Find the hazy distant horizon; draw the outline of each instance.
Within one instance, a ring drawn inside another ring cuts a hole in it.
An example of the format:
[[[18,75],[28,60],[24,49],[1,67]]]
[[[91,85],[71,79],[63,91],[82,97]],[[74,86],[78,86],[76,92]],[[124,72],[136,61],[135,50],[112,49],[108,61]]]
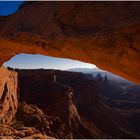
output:
[[[75,60],[66,59],[60,58],[51,57],[42,55],[38,55],[24,54],[18,54],[13,57],[8,61],[3,64],[3,66],[8,67],[23,69],[38,69],[42,68],[47,69],[55,69],[66,70],[74,68],[96,68],[96,66],[92,64],[82,62]]]

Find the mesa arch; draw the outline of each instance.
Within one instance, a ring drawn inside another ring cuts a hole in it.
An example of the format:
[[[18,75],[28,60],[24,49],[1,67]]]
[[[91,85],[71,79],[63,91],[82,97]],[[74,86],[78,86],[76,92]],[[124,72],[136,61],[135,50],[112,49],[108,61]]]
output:
[[[51,2],[47,1],[45,2],[26,2],[21,6],[17,12],[9,16],[4,17],[0,17],[0,65],[1,65],[8,60],[13,56],[20,53],[39,54],[57,57],[67,58],[79,60],[97,65],[100,68],[111,72],[119,75],[130,80],[140,84],[140,6],[139,2]]]

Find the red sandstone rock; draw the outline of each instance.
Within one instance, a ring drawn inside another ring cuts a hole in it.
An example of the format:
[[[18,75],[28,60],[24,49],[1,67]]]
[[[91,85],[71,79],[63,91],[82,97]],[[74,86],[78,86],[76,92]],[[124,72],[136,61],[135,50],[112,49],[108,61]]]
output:
[[[48,2],[25,2],[19,9],[16,13],[10,16],[4,17],[0,17],[0,45],[1,43],[0,52],[0,58],[1,56],[0,64],[1,64],[8,60],[13,56],[20,53],[38,54],[74,59],[79,60],[91,63],[96,64],[99,68],[104,69],[138,83],[140,83],[140,46],[140,7],[139,2],[52,2],[46,1]]]
[[[3,139],[15,139],[19,138],[26,139],[55,139],[52,137],[50,137],[46,135],[44,135],[37,131],[35,128],[31,127],[23,127],[19,130],[17,130],[7,125],[0,125],[0,138]]]
[[[135,134],[131,133],[126,121],[116,112],[115,112],[110,108],[106,106],[101,102],[100,98],[96,89],[95,83],[94,79],[93,81],[88,80],[84,74],[71,72],[61,71],[56,71],[50,76],[50,70],[45,70],[42,69],[38,70],[15,70],[18,72],[20,84],[20,101],[26,101],[27,103],[36,104],[44,113],[46,115],[54,116],[60,118],[55,121],[53,120],[48,124],[52,124],[50,128],[56,135],[50,135],[57,138],[136,138]],[[53,77],[54,73],[56,76],[56,82],[53,79],[46,82],[48,77]],[[30,80],[33,76],[35,80]],[[30,116],[28,119],[22,119],[25,120],[30,120]],[[62,128],[64,129],[57,129]]]
[[[0,70],[0,123],[2,124],[6,124],[10,122],[13,118],[17,110],[18,104],[18,97],[17,88],[18,84],[17,77],[18,79],[17,74],[17,73],[13,71],[10,71],[3,67],[1,67]]]
[[[137,136],[130,131],[128,126],[124,119],[117,113],[112,110],[108,107],[103,104],[100,99],[96,90],[95,81],[89,81],[84,75],[80,73],[68,72],[57,71],[47,70],[39,69],[41,70],[16,70],[16,72],[12,70],[8,70],[2,67],[0,70],[0,83],[1,83],[0,87],[1,99],[0,97],[1,109],[0,115],[2,124],[0,127],[0,132],[1,138],[46,138],[48,135],[57,138],[122,138],[137,138]],[[17,83],[19,87],[20,97],[20,102],[25,101],[28,103],[23,103],[19,105],[17,113],[18,100],[17,97]],[[56,80],[54,80],[54,73],[56,76]],[[18,74],[18,84],[17,81],[17,72]],[[5,124],[9,124],[11,126],[3,125]],[[11,120],[14,116],[14,121]],[[16,111],[17,112],[16,117],[15,115]],[[34,104],[36,105],[29,105]]]
[[[8,70],[2,67],[0,70],[1,79],[0,79],[1,109],[0,115],[2,124],[8,124],[10,125],[8,130],[12,131],[12,135],[6,134],[7,132],[5,129],[2,135],[2,138],[24,138],[45,137],[47,133],[47,135],[57,138],[121,138],[133,138],[137,137],[129,131],[127,123],[121,116],[110,109],[103,104],[101,102],[95,87],[95,81],[89,81],[84,75],[80,73],[68,72],[57,71],[47,70],[39,69],[41,70],[16,70],[16,72],[12,70]],[[18,113],[17,110],[18,101],[17,96],[17,83],[19,87],[20,102],[25,101],[28,103],[24,103],[18,107]],[[5,126],[0,126],[0,132],[4,127]],[[54,79],[54,73],[56,76],[56,82]],[[23,126],[25,126],[28,128],[23,130]],[[37,104],[35,106],[29,104]],[[15,118],[12,122],[13,116]],[[18,80],[16,79],[18,74]],[[16,111],[17,113],[15,117]]]
[[[61,84],[54,80],[53,75],[54,75],[51,71],[46,71],[42,69],[38,70],[17,70],[17,71],[19,75],[20,87],[20,97],[21,101],[25,101],[28,103],[35,104],[40,107],[44,112],[47,115],[58,117],[59,119],[54,120],[53,119],[51,128],[52,132],[55,131],[59,131],[58,127],[59,128],[63,126],[61,125],[64,125],[64,129],[63,136],[58,134],[58,137],[56,136],[58,138],[69,138],[73,137],[73,133],[75,133],[77,128],[78,123],[80,118],[78,114],[77,110],[72,101],[73,91],[69,86]]]

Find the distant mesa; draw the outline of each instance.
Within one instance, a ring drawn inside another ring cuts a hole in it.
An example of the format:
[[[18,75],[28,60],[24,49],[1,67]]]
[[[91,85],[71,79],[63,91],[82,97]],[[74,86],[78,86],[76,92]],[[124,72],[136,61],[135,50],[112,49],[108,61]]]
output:
[[[96,78],[95,76],[95,81],[99,82],[103,82],[108,83],[108,78],[106,74],[103,78],[101,74],[102,73],[97,73]]]
[[[106,74],[104,80],[106,82],[108,82],[108,78]]]
[[[103,79],[101,74],[99,73],[97,73],[96,78],[95,76],[96,81],[102,81]]]

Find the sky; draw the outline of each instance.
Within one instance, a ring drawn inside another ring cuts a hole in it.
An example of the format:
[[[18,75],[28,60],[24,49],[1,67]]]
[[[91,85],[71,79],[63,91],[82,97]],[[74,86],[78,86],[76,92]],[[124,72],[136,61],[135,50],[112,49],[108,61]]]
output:
[[[0,16],[5,16],[13,14],[23,2],[24,1],[0,1]]]
[[[20,54],[19,54],[15,56],[8,61],[4,63],[4,66],[9,66],[15,68],[33,69],[39,68],[52,69],[60,69],[64,70],[74,68],[95,68],[96,66],[91,64],[85,63],[78,61],[71,60],[67,59],[57,58],[45,56],[39,55]],[[5,16],[13,14],[23,2],[24,1],[0,1],[0,16]]]
[[[17,55],[12,58],[7,62],[4,63],[4,66],[9,66],[15,68],[32,69],[42,68],[49,69],[58,69],[65,70],[73,68],[94,68],[95,66],[91,64],[85,63],[83,63],[79,61],[74,61],[74,60],[58,58],[45,56],[43,55],[34,55],[24,54],[20,54],[18,55]]]

